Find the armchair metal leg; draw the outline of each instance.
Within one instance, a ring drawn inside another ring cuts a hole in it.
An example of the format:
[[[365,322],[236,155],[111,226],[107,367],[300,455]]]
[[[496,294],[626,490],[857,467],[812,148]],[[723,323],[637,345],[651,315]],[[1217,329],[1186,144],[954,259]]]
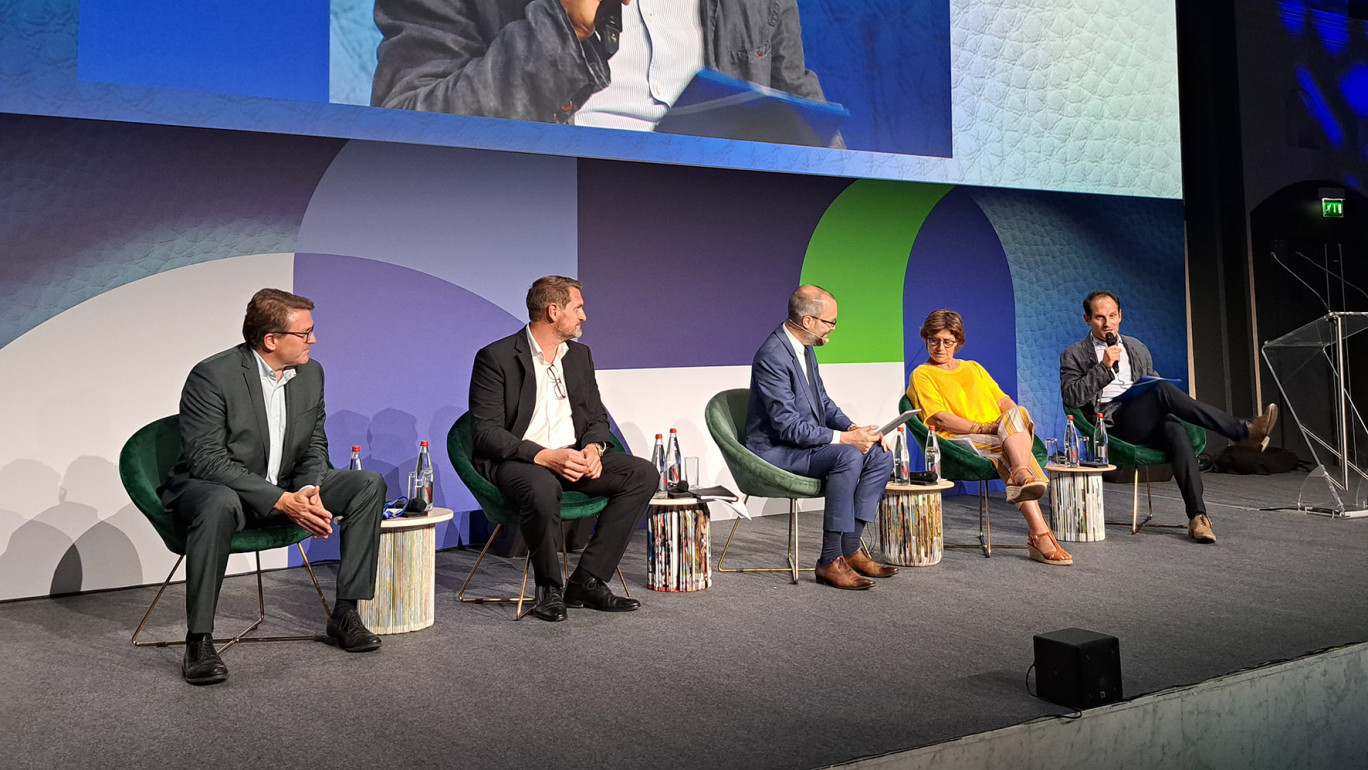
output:
[[[1136,526],[1133,531],[1137,533],[1141,530],[1148,526],[1152,528],[1175,529],[1187,530],[1186,525],[1175,525],[1151,523],[1154,516],[1151,482],[1149,466],[1145,466],[1145,485],[1148,510],[1146,518]],[[1136,508],[1138,508],[1138,470],[1137,473],[1137,479]],[[1133,512],[1133,523],[1135,519],[1135,515]]]
[[[1138,523],[1138,499],[1140,468],[1135,468],[1133,475],[1133,496],[1132,519],[1132,534],[1136,534],[1139,530],[1140,526]],[[1146,473],[1147,489],[1148,491],[1148,468],[1145,468]]]
[[[232,637],[214,639],[214,643],[223,643],[218,652],[222,653],[237,643],[256,642],[319,641],[322,635],[306,635],[259,637],[247,636],[258,628],[266,618],[260,551],[254,553],[256,565],[255,575],[258,592],[258,617],[246,628]],[[185,558],[182,554],[168,574],[130,640],[133,646],[142,647],[146,646],[159,647],[180,646],[185,644],[185,640],[140,641],[139,637],[149,619],[169,585],[171,579]],[[324,610],[325,620],[330,611],[316,576],[301,544],[296,544]]]
[[[981,549],[985,558],[991,558],[994,547],[992,540],[991,525],[991,509],[988,482],[981,480],[978,484],[979,519],[978,544],[945,544],[944,549]],[[1020,545],[997,545],[998,549],[1011,549],[1024,550],[1028,546]]]
[[[530,612],[531,608],[524,610],[524,603],[535,600],[535,596],[527,595],[526,588],[530,571],[530,552],[524,560],[524,569],[518,597],[499,597],[465,598],[465,592],[503,525],[499,524],[494,529],[467,577],[458,592],[458,600],[467,603],[489,603],[516,602],[515,620],[520,620]],[[568,580],[568,561],[564,541],[562,541],[563,568],[565,572],[565,579]],[[619,566],[617,571],[627,597],[631,598],[630,589]]]
[[[570,577],[568,554],[564,531],[562,531],[562,558],[564,579],[568,585]],[[619,565],[616,570],[623,587],[626,598],[631,598],[630,590]]]
[[[458,600],[465,603],[490,603],[517,602],[516,618],[520,619],[523,614],[522,609],[523,602],[535,598],[526,595],[526,585],[530,564],[530,553],[525,560],[522,583],[518,597],[494,597],[466,598],[465,593],[469,584],[478,570],[482,562],[503,525],[498,523],[493,531],[464,582],[458,592]]]
[[[722,552],[719,557],[716,568],[718,572],[738,573],[755,572],[790,572],[791,582],[796,585],[799,581],[799,572],[812,572],[815,568],[803,568],[799,566],[798,512],[796,499],[790,497],[787,567],[761,567],[727,568],[723,566],[732,541],[742,519],[740,516],[735,519]],[[744,506],[749,496],[744,496],[742,502]]]
[[[990,512],[987,486],[986,482],[978,482],[978,497],[979,531],[977,536],[978,544],[945,544],[944,549],[980,549],[985,557],[990,559],[992,550]]]
[[[988,495],[987,482],[980,481],[978,486],[980,498],[980,538],[983,544],[986,558],[991,558],[992,553],[991,520],[990,501]]]

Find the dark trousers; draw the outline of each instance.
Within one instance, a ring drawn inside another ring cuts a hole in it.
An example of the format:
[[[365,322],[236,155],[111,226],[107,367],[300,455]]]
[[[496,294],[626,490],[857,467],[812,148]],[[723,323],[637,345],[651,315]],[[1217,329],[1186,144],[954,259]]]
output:
[[[892,456],[877,444],[863,455],[854,445],[830,444],[815,448],[774,447],[762,454],[762,459],[792,473],[825,480],[824,530],[846,533],[853,532],[855,520],[870,523],[877,519],[878,506],[892,471]]]
[[[1178,419],[1217,433],[1233,441],[1244,441],[1249,435],[1244,422],[1221,410],[1193,399],[1170,382],[1162,382],[1150,390],[1122,402],[1112,414],[1112,435],[1130,443],[1145,445],[1162,451],[1172,464],[1175,480],[1183,497],[1189,519],[1206,512],[1203,497],[1203,486],[1199,468],[1187,431]]]
[[[244,511],[241,499],[231,488],[217,483],[191,479],[172,507],[173,518],[186,537],[186,607],[189,633],[212,633],[217,602],[227,565],[233,534],[244,529],[285,524],[290,520],[277,510],[263,517]],[[374,598],[381,516],[386,488],[383,478],[377,472],[328,470],[318,486],[323,504],[333,515],[333,537],[340,537],[340,562],[336,590],[337,599],[362,600]]]
[[[598,523],[580,559],[578,569],[606,582],[610,579],[627,548],[634,526],[646,509],[657,487],[659,475],[649,460],[611,451],[602,457],[602,472],[597,479],[582,478],[572,482],[539,465],[513,460],[496,465],[493,481],[509,504],[518,511],[521,531],[527,543],[536,582],[540,585],[564,585],[558,560],[562,492],[573,491],[596,497],[609,497],[608,505],[598,515]]]

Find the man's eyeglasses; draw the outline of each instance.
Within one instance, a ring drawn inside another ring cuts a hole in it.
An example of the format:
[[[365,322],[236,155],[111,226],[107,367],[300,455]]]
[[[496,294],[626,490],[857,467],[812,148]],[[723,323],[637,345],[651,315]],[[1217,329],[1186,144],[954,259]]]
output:
[[[559,399],[566,399],[566,393],[561,378],[558,376],[554,367],[548,366],[548,375],[554,390],[555,396]]]
[[[837,321],[824,319],[817,316],[810,316],[827,325],[829,329],[834,329],[837,325]]]
[[[957,341],[953,339],[935,338],[934,337],[926,340],[927,348],[945,348],[954,347]]]
[[[277,335],[287,335],[296,336],[306,342],[314,335],[314,329],[311,327],[310,329],[303,331],[276,331],[270,332],[270,334]]]

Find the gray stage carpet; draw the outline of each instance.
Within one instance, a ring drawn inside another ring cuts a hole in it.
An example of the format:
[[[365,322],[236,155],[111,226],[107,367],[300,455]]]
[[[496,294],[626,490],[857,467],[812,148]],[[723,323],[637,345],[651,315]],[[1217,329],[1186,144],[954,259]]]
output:
[[[714,588],[696,594],[661,594],[645,589],[645,535],[638,532],[623,567],[644,609],[620,616],[573,609],[568,623],[512,622],[510,607],[457,604],[455,593],[476,555],[463,549],[439,554],[436,626],[387,639],[377,654],[350,655],[317,643],[238,646],[225,655],[232,675],[226,684],[196,689],[180,682],[178,649],[134,649],[127,640],[155,590],[145,588],[0,604],[0,761],[7,767],[247,766],[678,767],[811,768],[906,749],[1067,711],[1030,696],[1025,685],[1032,635],[1074,625],[1120,637],[1125,694],[1130,697],[1368,638],[1368,520],[1337,520],[1255,508],[1293,504],[1302,475],[1237,477],[1205,476],[1218,545],[1195,545],[1179,531],[1109,529],[1106,542],[1071,546],[1077,565],[1058,569],[1028,561],[1024,551],[949,551],[938,567],[910,569],[866,592],[840,592],[805,580],[795,587],[780,575],[714,575]],[[301,569],[268,574],[268,628],[272,633],[321,632],[321,612]],[[739,560],[780,555],[785,517],[769,517],[744,525],[733,550]],[[220,633],[245,624],[256,607],[251,577],[229,578],[219,616]],[[975,531],[974,497],[947,499],[946,539],[968,541]],[[1025,525],[998,493],[993,507],[996,544],[1023,543]],[[153,633],[183,635],[183,594],[175,588]],[[480,586],[512,589],[522,565],[497,559]],[[1175,487],[1157,486],[1160,521],[1184,522]],[[819,515],[803,515],[804,562],[815,561]],[[1107,487],[1112,519],[1129,514],[1129,487]],[[730,524],[714,527],[714,560]],[[320,569],[331,594],[331,565]]]

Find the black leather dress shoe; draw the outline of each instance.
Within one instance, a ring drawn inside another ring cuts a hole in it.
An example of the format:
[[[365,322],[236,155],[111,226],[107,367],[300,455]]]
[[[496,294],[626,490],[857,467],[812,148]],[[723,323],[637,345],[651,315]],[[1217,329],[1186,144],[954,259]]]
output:
[[[215,649],[212,638],[206,638],[187,643],[182,668],[183,676],[186,682],[196,685],[210,685],[225,681],[228,676],[228,670]]]
[[[564,588],[554,585],[537,585],[535,603],[530,612],[539,619],[550,622],[559,622],[567,619],[566,605],[563,596]]]
[[[365,652],[377,649],[381,646],[381,639],[364,626],[356,610],[348,610],[340,616],[334,615],[329,618],[326,628],[325,642],[338,647],[348,652]]]
[[[583,581],[572,579],[564,591],[565,604],[570,607],[586,607],[597,610],[611,612],[624,612],[637,610],[640,606],[640,602],[634,599],[615,596],[604,582],[591,576]]]

